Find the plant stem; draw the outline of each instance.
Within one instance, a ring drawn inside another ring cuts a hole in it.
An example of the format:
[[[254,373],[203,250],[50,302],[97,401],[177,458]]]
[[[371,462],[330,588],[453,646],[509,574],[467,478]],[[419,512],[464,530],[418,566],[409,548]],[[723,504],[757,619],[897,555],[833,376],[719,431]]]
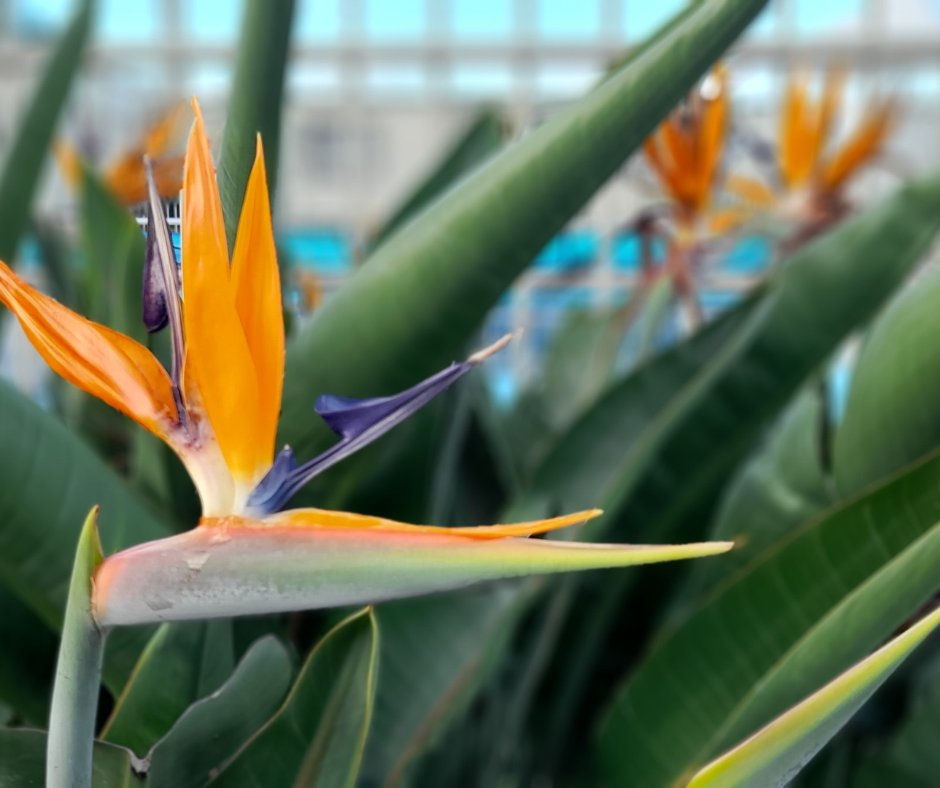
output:
[[[94,507],[86,518],[77,547],[66,608],[52,697],[47,750],[46,788],[92,788],[92,758],[97,707],[105,633],[98,626],[91,611],[92,575],[102,559],[97,527],[98,507]]]

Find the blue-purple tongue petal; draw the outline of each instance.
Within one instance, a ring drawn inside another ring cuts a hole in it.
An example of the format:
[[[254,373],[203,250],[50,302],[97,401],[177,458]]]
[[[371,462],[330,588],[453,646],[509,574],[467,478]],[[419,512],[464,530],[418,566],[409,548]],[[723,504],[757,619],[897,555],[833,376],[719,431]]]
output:
[[[398,394],[384,397],[359,399],[322,394],[316,401],[315,410],[333,431],[343,439],[351,440],[380,424],[384,427],[379,434],[386,431],[411,415],[471,369],[473,365],[468,362],[454,364],[416,385]]]
[[[318,474],[375,440],[412,415],[468,372],[475,366],[506,345],[512,336],[507,335],[496,343],[476,353],[464,362],[455,363],[414,386],[395,395],[377,398],[358,399],[331,395],[319,396],[314,409],[341,440],[323,453],[299,466],[289,468],[279,455],[271,469],[252,492],[248,500],[248,507],[260,513],[270,513],[280,510],[297,491]]]

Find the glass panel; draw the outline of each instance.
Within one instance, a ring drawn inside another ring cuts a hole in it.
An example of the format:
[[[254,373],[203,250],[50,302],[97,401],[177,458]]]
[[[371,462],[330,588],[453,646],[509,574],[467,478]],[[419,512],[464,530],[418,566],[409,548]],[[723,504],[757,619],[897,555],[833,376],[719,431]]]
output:
[[[427,24],[425,0],[396,0],[392,2],[385,0],[366,0],[364,28],[366,34],[372,38],[395,39],[409,39],[420,38],[426,35]]]
[[[382,94],[396,94],[420,92],[426,86],[426,78],[425,71],[418,66],[396,65],[371,66],[367,74],[367,84],[368,88]]]
[[[844,33],[860,29],[863,17],[863,0],[827,0],[823,2],[816,0],[792,0],[794,19],[796,32],[809,35],[825,34],[835,32]]]
[[[471,66],[459,66],[454,69],[452,81],[454,91],[458,93],[476,96],[484,96],[505,95],[510,91],[512,84],[512,75],[509,67],[496,65],[475,65]]]
[[[647,2],[643,0],[632,0],[627,3],[624,16],[627,39],[634,41],[647,37],[682,9],[686,4],[685,0],[660,0],[656,2]]]
[[[155,41],[163,35],[164,31],[162,7],[158,8],[155,0],[138,0],[132,4],[122,0],[106,0],[97,10],[96,18],[98,39],[103,39],[109,43],[121,43],[131,41]]]
[[[600,79],[601,69],[584,66],[546,66],[539,70],[537,78],[537,89],[541,95],[553,98],[573,98],[584,93]]]
[[[341,18],[340,0],[303,0],[296,9],[295,28],[295,34],[298,40],[302,41],[321,40],[334,40],[339,37],[342,23]]]
[[[459,37],[473,39],[505,40],[510,37],[512,30],[513,14],[510,0],[452,0],[452,22],[454,34]]]
[[[568,0],[540,0],[537,26],[539,37],[560,39],[591,38],[600,35],[600,0],[581,0],[575,4]]]
[[[198,41],[226,42],[233,43],[237,40],[242,14],[243,0],[187,0],[180,4],[183,15],[183,24],[185,35]]]

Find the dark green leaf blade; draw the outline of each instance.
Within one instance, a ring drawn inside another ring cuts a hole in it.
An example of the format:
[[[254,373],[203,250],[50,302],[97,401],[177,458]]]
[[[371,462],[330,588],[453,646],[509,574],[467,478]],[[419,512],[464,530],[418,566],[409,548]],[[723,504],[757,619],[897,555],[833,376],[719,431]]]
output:
[[[101,739],[127,748],[142,756],[169,731],[179,717],[191,704],[216,690],[229,676],[234,666],[231,621],[223,620],[160,625],[141,655],[108,720],[100,734]]]
[[[935,339],[940,320],[937,304],[940,297],[940,273],[932,271],[917,280],[893,302],[868,335],[856,365],[843,421],[835,435],[834,466],[839,491],[847,495],[925,454],[940,443],[940,415],[933,395],[940,383],[940,347]]]
[[[273,201],[276,190],[283,91],[295,1],[291,0],[246,0],[234,77],[224,132],[218,177],[229,248],[233,248],[236,231],[248,178],[255,155],[256,135],[260,133],[263,143],[269,191]]]
[[[0,475],[6,480],[0,495],[0,580],[56,631],[61,625],[74,549],[78,537],[79,525],[90,507],[101,503],[100,524],[102,543],[106,553],[169,534],[169,530],[131,493],[123,481],[80,440],[55,419],[4,383],[0,383],[0,433],[3,439],[0,454]],[[111,638],[105,664],[105,681],[113,688],[120,688],[138,656],[133,649],[125,651],[114,648],[122,638]],[[129,631],[124,638],[139,643],[141,633]],[[110,661],[112,653],[121,657],[117,662]]]
[[[13,142],[9,150],[0,181],[0,214],[4,217],[0,227],[0,259],[12,263],[20,239],[28,225],[33,199],[59,117],[79,68],[88,38],[94,6],[93,0],[83,0],[76,14],[63,35],[47,63],[26,113],[20,120]]]
[[[184,712],[165,736],[153,748],[148,758],[150,765],[147,780],[147,788],[200,788],[208,783],[227,761],[274,715],[290,686],[292,671],[290,656],[276,638],[267,635],[250,647],[229,679],[213,694],[195,703]]]
[[[269,786],[352,787],[358,774],[374,701],[378,638],[375,616],[371,609],[366,609],[349,618],[326,635],[308,657],[292,689],[280,710],[228,765],[213,784],[225,788],[240,787],[265,788]]]
[[[5,788],[38,788],[45,785],[47,736],[45,731],[24,728],[16,729],[2,728],[0,732],[0,784]],[[134,759],[130,751],[107,743],[95,742],[93,757],[93,784],[95,788],[130,788],[144,784],[133,772]]]

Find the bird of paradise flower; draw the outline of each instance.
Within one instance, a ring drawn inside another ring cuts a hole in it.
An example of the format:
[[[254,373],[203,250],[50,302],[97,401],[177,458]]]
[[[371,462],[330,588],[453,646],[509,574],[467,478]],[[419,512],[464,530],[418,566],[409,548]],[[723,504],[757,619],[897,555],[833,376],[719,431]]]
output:
[[[695,270],[702,255],[703,243],[716,234],[727,232],[737,224],[737,215],[714,209],[714,194],[720,182],[730,109],[728,72],[725,67],[718,65],[672,114],[664,120],[644,144],[645,158],[668,199],[668,213],[672,220],[672,230],[667,231],[655,213],[649,211],[637,220],[635,227],[641,241],[641,279],[638,292],[645,296],[659,280],[669,280],[675,295],[686,308],[694,324],[702,322],[703,316],[695,282]],[[666,244],[666,260],[659,267],[653,262],[651,241],[654,236],[664,237]]]
[[[107,187],[123,205],[135,205],[145,202],[148,196],[147,178],[143,162],[146,157],[152,161],[153,178],[160,196],[165,199],[177,198],[182,185],[183,157],[170,153],[175,149],[182,137],[185,103],[179,103],[162,115],[146,130],[141,139],[128,150],[121,153],[102,173],[102,178]],[[83,165],[80,155],[73,145],[61,140],[54,149],[61,173],[71,186],[76,187],[81,183]]]
[[[870,101],[858,123],[840,145],[835,143],[835,130],[842,104],[845,76],[844,71],[832,70],[827,74],[819,99],[814,100],[810,94],[807,74],[797,73],[790,78],[783,100],[780,116],[775,178],[770,186],[762,181],[738,176],[729,178],[728,189],[744,200],[752,214],[762,213],[782,218],[795,227],[785,246],[792,249],[823,231],[845,216],[852,208],[845,191],[852,178],[881,154],[898,115],[898,104],[891,98],[876,98]]]
[[[194,101],[195,121],[187,146],[183,183],[182,268],[180,281],[152,173],[149,179],[149,226],[145,281],[145,321],[151,330],[169,327],[173,354],[168,372],[145,347],[126,336],[88,320],[29,286],[0,262],[0,300],[14,312],[30,340],[55,372],[138,422],[169,445],[188,469],[202,502],[202,517],[194,530],[127,549],[106,558],[96,571],[91,608],[100,627],[364,603],[454,588],[487,579],[665,561],[725,552],[731,543],[648,546],[586,544],[527,538],[599,516],[598,509],[527,523],[459,528],[411,525],[376,517],[311,508],[285,509],[289,500],[307,481],[394,427],[503,346],[508,337],[398,394],[369,400],[321,395],[314,408],[340,439],[319,456],[299,463],[288,446],[275,454],[275,438],[282,391],[285,346],[280,284],[260,137],[247,188],[230,262],[216,177],[198,103]]]

